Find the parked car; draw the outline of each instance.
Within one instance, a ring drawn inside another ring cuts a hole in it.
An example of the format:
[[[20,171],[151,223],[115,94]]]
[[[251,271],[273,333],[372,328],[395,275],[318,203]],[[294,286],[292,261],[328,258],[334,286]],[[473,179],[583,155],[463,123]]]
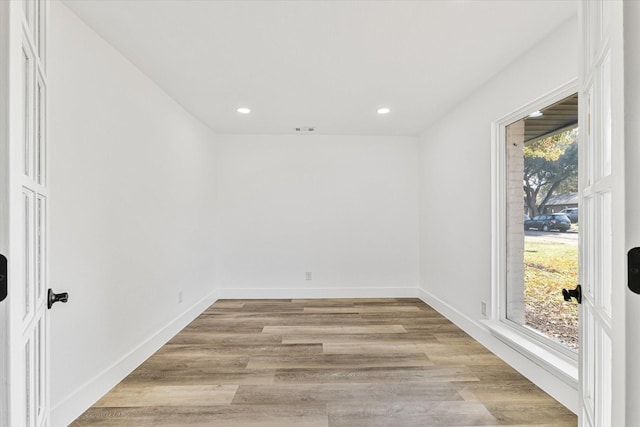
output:
[[[557,213],[553,214],[547,214],[536,216],[531,219],[524,222],[524,229],[528,230],[532,228],[543,231],[558,230],[562,232],[565,232],[571,228],[571,222],[568,216],[562,213]]]
[[[561,211],[561,213],[563,213],[568,216],[572,224],[573,223],[577,223],[578,221],[578,208],[568,208]]]

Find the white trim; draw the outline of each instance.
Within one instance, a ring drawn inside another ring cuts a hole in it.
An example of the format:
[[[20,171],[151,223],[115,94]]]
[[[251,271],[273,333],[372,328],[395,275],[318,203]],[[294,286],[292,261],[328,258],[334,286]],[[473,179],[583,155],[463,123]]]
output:
[[[90,407],[106,393],[179,332],[211,305],[219,299],[218,289],[214,291],[189,308],[175,319],[160,329],[153,335],[80,387],[52,407],[51,414],[51,427],[67,426]]]
[[[563,355],[538,343],[537,340],[533,339],[500,321],[488,320],[481,322],[495,337],[511,347],[519,353],[528,358],[544,369],[550,372],[571,387],[578,391],[578,361],[572,358]]]
[[[331,298],[416,298],[418,295],[418,287],[390,288],[354,288],[308,288],[304,289],[296,288],[225,288],[219,289],[220,295],[220,299],[308,299]]]
[[[526,117],[533,111],[542,109],[563,99],[578,92],[578,79],[575,78],[554,89],[546,94],[528,103],[493,122],[493,125],[500,125],[506,128],[510,124]]]
[[[500,321],[494,320],[488,320],[492,326],[488,326],[498,331],[510,330],[502,335],[511,336],[518,336],[517,341],[524,340],[532,341],[532,345],[536,348],[542,348],[546,351],[556,354],[560,358],[570,360],[578,366],[579,354],[560,343],[553,340],[547,337],[541,332],[537,331],[531,327],[524,325],[520,325],[508,319],[501,319]],[[516,342],[515,346],[520,346]]]
[[[525,117],[532,111],[539,110],[578,92],[578,79],[573,79],[554,90],[506,115],[492,123],[491,179],[492,183],[492,226],[491,297],[491,307],[489,320],[486,324],[494,337],[505,343],[576,390],[577,396],[577,361],[573,361],[560,350],[553,348],[553,344],[542,337],[539,341],[535,336],[520,331],[504,322],[507,318],[506,271],[507,256],[506,251],[506,173],[506,130],[509,125]],[[560,361],[567,361],[568,365],[562,365]],[[562,370],[557,369],[558,364],[563,366]]]
[[[579,407],[579,398],[577,388],[570,385],[536,363],[532,359],[517,351],[511,346],[494,336],[487,327],[481,323],[470,318],[444,301],[423,289],[418,289],[418,296],[421,300],[433,308],[448,319],[497,356],[563,405],[576,414]]]

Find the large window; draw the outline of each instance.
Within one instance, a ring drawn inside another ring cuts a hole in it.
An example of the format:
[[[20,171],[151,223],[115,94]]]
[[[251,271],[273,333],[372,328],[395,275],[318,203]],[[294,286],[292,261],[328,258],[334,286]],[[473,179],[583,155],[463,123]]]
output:
[[[544,346],[574,359],[578,348],[578,307],[575,301],[564,301],[562,289],[575,289],[578,284],[578,240],[579,236],[578,159],[579,135],[577,93],[524,109],[508,118],[498,127],[500,134],[499,188],[497,220],[497,263],[499,287],[497,297],[499,319],[523,336]]]

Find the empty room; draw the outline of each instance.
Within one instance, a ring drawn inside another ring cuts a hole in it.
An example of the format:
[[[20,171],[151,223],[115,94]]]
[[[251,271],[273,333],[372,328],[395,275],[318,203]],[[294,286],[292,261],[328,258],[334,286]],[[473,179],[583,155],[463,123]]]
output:
[[[0,161],[0,426],[226,426],[230,427],[523,426],[629,427],[639,425],[640,339],[635,332],[640,313],[640,225],[631,220],[638,212],[640,146],[640,93],[640,3],[614,0],[361,0],[13,0],[0,2]]]

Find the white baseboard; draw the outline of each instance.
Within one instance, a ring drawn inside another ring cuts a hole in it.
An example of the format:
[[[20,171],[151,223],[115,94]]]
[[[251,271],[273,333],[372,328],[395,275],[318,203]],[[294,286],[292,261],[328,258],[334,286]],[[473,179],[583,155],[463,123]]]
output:
[[[497,338],[483,325],[465,315],[444,301],[422,289],[418,289],[418,297],[472,337],[496,355],[571,411],[577,414],[579,409],[579,395],[578,391],[522,354],[518,352]]]
[[[224,288],[220,289],[219,299],[307,299],[330,298],[416,298],[418,289],[414,287],[412,288],[307,288],[305,289],[295,288]]]
[[[220,297],[217,289],[190,307],[183,313],[163,327],[157,332],[103,371],[52,407],[51,414],[51,427],[67,426],[91,406],[143,362],[147,359],[176,334],[186,326]]]

